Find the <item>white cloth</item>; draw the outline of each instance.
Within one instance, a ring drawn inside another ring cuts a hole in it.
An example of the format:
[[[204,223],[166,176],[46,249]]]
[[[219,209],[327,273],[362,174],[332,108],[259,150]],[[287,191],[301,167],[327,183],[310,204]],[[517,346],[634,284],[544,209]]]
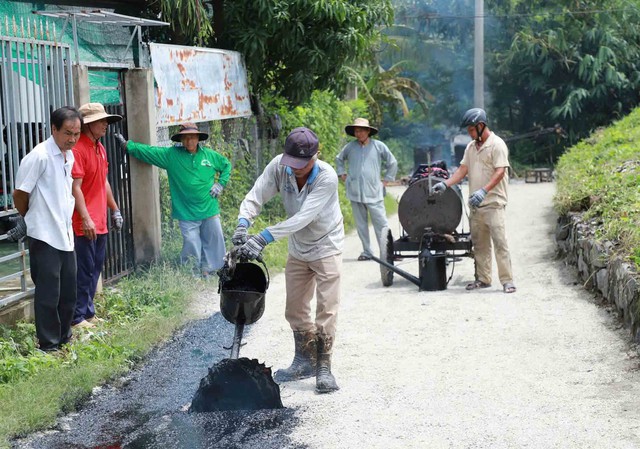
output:
[[[73,151],[66,151],[66,159],[52,137],[49,138],[32,149],[21,161],[16,177],[15,188],[29,194],[29,205],[25,220],[27,227],[27,236],[40,240],[61,251],[74,251],[74,236],[72,228],[72,216],[75,204],[75,200],[72,194],[72,178],[71,173],[74,161]]]
[[[383,200],[384,192],[381,177],[384,162],[384,173],[383,180],[388,181],[394,181],[398,168],[396,159],[386,145],[379,140],[369,139],[368,143],[362,147],[359,141],[355,140],[347,144],[336,157],[336,169],[338,176],[346,174],[346,195],[349,200],[362,203],[376,203]]]
[[[244,218],[252,223],[262,210],[263,205],[280,192],[288,219],[266,229],[275,240],[288,236],[289,255],[306,262],[318,260],[342,252],[344,237],[343,217],[340,208],[338,196],[338,179],[335,171],[330,165],[323,161],[316,162],[305,185],[299,190],[293,170],[280,164],[282,155],[277,155],[267,166],[241,204],[238,219]]]

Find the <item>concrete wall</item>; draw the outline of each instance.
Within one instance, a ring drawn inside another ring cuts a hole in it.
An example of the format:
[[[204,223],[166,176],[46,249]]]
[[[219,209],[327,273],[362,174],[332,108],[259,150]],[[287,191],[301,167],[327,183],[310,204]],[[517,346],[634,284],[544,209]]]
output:
[[[158,168],[147,164],[132,157],[130,163],[132,206],[133,234],[136,262],[143,262],[157,259],[160,255],[161,235],[160,201]],[[125,75],[125,90],[128,139],[138,142],[152,145],[156,145],[156,121],[152,70],[139,68],[128,70]]]
[[[88,67],[83,65],[75,64],[72,67],[72,71],[74,95],[74,105],[78,107],[89,102],[90,100],[90,92],[88,74]]]
[[[616,308],[625,325],[629,330],[634,341],[640,342],[640,288],[638,274],[631,265],[615,253],[615,245],[610,242],[599,242],[594,237],[594,227],[591,223],[583,221],[582,214],[574,213],[559,218],[555,236],[557,245],[560,252],[570,264],[577,267],[579,277],[586,288],[595,292]]]
[[[33,319],[35,315],[34,316],[33,298],[25,298],[12,305],[0,310],[0,325],[12,325],[18,321],[23,320],[29,321]]]

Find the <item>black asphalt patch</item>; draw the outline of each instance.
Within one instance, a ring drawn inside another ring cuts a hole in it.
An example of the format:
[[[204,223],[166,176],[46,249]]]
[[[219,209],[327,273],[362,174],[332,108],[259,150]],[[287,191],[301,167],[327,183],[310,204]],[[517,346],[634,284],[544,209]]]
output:
[[[128,377],[103,388],[77,413],[61,419],[57,429],[33,435],[13,443],[16,448],[50,449],[87,448],[97,449],[188,448],[255,448],[266,449],[297,448],[304,449],[307,445],[295,445],[289,436],[298,421],[296,409],[188,413],[187,409],[201,381],[207,374],[210,367],[228,357],[228,350],[223,348],[233,339],[234,326],[226,321],[219,312],[211,317],[191,323],[160,348],[153,350],[142,367],[129,373]],[[251,357],[251,347],[243,346],[242,356]]]

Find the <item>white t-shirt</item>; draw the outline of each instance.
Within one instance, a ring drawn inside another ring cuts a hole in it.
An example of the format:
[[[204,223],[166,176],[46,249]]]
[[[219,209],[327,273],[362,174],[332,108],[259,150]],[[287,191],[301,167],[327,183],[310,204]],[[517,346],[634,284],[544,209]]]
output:
[[[74,161],[73,151],[66,151],[66,159],[52,137],[39,144],[22,159],[16,177],[15,188],[29,194],[29,206],[25,219],[27,227],[27,236],[40,240],[61,251],[74,251],[74,238],[72,228],[72,216],[75,205],[75,200],[72,194],[72,178],[71,174]]]

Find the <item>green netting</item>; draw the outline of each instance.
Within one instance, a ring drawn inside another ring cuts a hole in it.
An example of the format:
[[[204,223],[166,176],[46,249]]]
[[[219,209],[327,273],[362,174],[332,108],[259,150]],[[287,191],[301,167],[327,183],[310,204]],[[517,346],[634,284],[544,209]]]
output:
[[[89,70],[90,101],[105,104],[115,104],[122,103],[122,101],[119,89],[119,72],[111,70]]]
[[[113,24],[96,24],[78,21],[77,28],[79,61],[89,66],[90,101],[106,104],[122,103],[119,89],[118,68],[95,68],[95,65],[115,64],[120,66],[133,64],[133,49],[129,45],[132,31],[131,27]],[[0,2],[0,35],[15,37],[29,37],[42,40],[62,42],[70,46],[72,60],[76,63],[76,55],[71,18],[65,26],[65,19],[60,19],[36,15],[32,11],[74,11],[82,8],[65,7],[46,5],[42,2],[23,3],[19,2]]]
[[[45,40],[53,40],[70,45],[75,63],[75,48],[73,38],[73,29],[71,20],[65,25],[65,19],[60,19],[36,15],[32,11],[79,11],[84,8],[64,7],[53,5],[46,5],[42,2],[0,2],[0,34],[7,36],[22,37],[31,37],[36,36]],[[97,63],[128,64],[133,63],[133,50],[128,45],[131,37],[132,27],[113,24],[97,24],[77,21],[78,55],[81,63]],[[40,36],[41,30],[45,33],[45,37]],[[104,11],[114,11],[108,9]]]

